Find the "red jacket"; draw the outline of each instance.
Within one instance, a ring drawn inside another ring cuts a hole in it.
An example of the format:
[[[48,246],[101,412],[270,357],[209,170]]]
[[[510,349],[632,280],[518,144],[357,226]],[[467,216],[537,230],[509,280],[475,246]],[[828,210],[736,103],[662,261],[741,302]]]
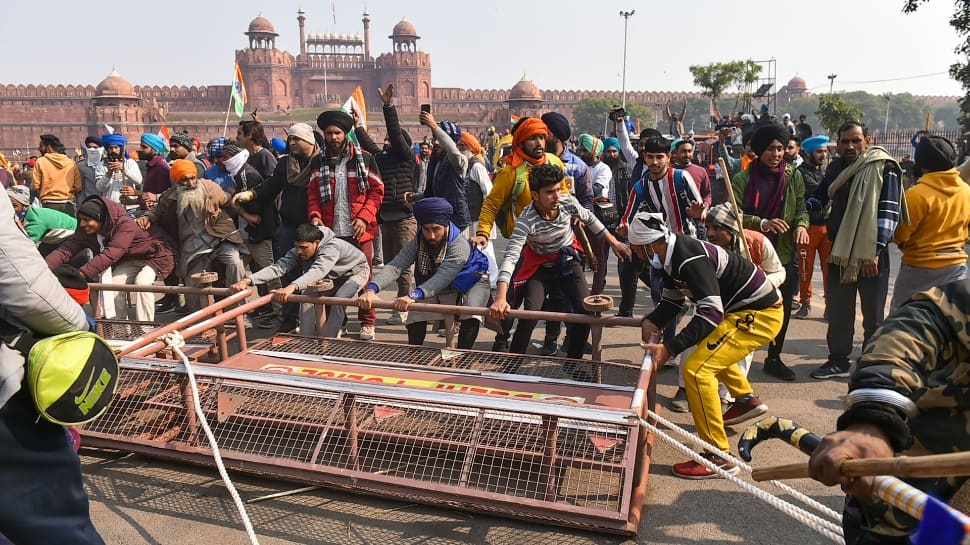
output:
[[[377,218],[384,195],[384,188],[376,162],[369,153],[363,152],[364,161],[368,171],[368,190],[361,193],[357,179],[357,162],[355,158],[356,149],[352,146],[346,163],[347,175],[347,192],[350,203],[351,219],[360,218],[366,222],[368,228],[358,241],[360,243],[366,242],[376,237],[378,232]],[[320,191],[320,183],[323,158],[321,153],[310,165],[311,171],[308,189],[308,201],[309,219],[320,218],[325,226],[334,229],[335,176],[330,178],[330,192],[333,197],[326,203],[321,204]]]

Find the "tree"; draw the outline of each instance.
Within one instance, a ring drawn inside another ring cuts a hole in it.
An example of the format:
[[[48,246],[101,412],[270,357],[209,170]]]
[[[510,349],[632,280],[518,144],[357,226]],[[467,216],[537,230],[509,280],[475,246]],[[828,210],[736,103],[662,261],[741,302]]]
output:
[[[970,2],[956,2],[953,14],[950,20],[950,24],[956,31],[963,42],[955,48],[955,52],[966,60],[956,62],[950,66],[949,71],[951,77],[960,82],[966,93],[959,101],[960,105],[960,123],[965,130],[970,130]],[[920,5],[930,0],[904,0],[903,13],[911,13],[916,11]]]
[[[836,94],[824,94],[819,96],[819,104],[815,114],[819,119],[822,126],[832,135],[844,123],[850,121],[857,121],[861,119],[863,113],[861,108],[857,106],[849,104]]]
[[[750,59],[743,61],[735,61],[731,63],[733,72],[735,73],[735,84],[737,91],[735,109],[737,109],[739,105],[743,105],[743,109],[748,112],[751,108],[752,90],[752,85],[759,81],[761,70],[761,66],[755,61]]]
[[[608,115],[613,106],[621,104],[621,99],[617,97],[607,97],[599,98],[591,97],[580,100],[573,111],[574,134],[585,133],[597,135],[604,130],[604,125],[608,126],[608,130],[612,131],[612,124],[608,122]],[[635,124],[639,123],[643,128],[656,126],[653,110],[643,105],[627,102],[626,108],[631,120]]]
[[[737,66],[733,63],[712,63],[704,66],[698,65],[693,65],[688,68],[694,79],[694,84],[704,90],[703,94],[715,102],[722,96],[724,92],[737,78]]]

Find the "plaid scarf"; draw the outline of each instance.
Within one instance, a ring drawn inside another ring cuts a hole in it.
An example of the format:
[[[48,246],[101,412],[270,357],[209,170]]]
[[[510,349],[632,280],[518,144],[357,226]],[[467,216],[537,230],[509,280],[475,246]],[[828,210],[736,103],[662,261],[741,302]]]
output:
[[[321,154],[321,163],[319,187],[320,199],[322,205],[332,200],[331,181],[337,168],[343,160],[347,159],[348,168],[347,176],[348,182],[352,179],[349,158],[354,158],[356,166],[355,171],[359,192],[364,194],[369,188],[368,177],[369,173],[365,163],[362,151],[358,146],[347,141],[339,153],[333,156]]]
[[[436,254],[432,254],[433,248],[428,245],[424,238],[419,236],[418,250],[415,262],[416,272],[416,276],[426,279],[433,275],[444,260],[449,246],[448,242],[451,226],[444,238]]]

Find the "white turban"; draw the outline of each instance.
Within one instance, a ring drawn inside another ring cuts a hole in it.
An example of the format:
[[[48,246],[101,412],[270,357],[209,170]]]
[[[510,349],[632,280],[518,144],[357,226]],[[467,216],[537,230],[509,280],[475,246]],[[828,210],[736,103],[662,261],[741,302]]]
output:
[[[634,217],[629,226],[628,235],[628,239],[631,244],[642,245],[649,244],[668,237],[669,233],[667,226],[662,214],[658,213],[639,212]]]

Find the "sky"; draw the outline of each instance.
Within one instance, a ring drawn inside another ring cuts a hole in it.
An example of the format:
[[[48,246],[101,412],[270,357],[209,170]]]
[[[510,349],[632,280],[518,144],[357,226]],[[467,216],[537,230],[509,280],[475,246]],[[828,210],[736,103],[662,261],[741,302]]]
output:
[[[413,23],[419,35],[418,48],[432,55],[432,86],[507,90],[525,75],[543,90],[622,89],[624,24],[620,11],[635,11],[627,21],[626,89],[648,91],[696,90],[688,66],[745,59],[775,60],[779,87],[796,75],[805,78],[811,92],[829,91],[828,74],[836,74],[834,90],[863,90],[874,94],[910,92],[917,95],[962,95],[961,87],[946,74],[960,38],[947,22],[954,8],[953,0],[931,0],[915,14],[901,14],[902,0],[814,0],[810,2],[733,0],[701,0],[674,2],[627,0],[518,2],[509,0],[483,2],[414,0],[325,1],[275,0],[170,0],[158,3],[82,3],[67,0],[5,1],[0,33],[6,48],[2,84],[97,84],[114,68],[134,85],[228,85],[231,81],[235,51],[249,46],[244,32],[253,18],[261,14],[276,26],[278,49],[299,53],[297,9],[306,10],[307,32],[363,33],[361,15],[365,8],[371,15],[371,56],[391,50],[390,29],[404,17]]]

